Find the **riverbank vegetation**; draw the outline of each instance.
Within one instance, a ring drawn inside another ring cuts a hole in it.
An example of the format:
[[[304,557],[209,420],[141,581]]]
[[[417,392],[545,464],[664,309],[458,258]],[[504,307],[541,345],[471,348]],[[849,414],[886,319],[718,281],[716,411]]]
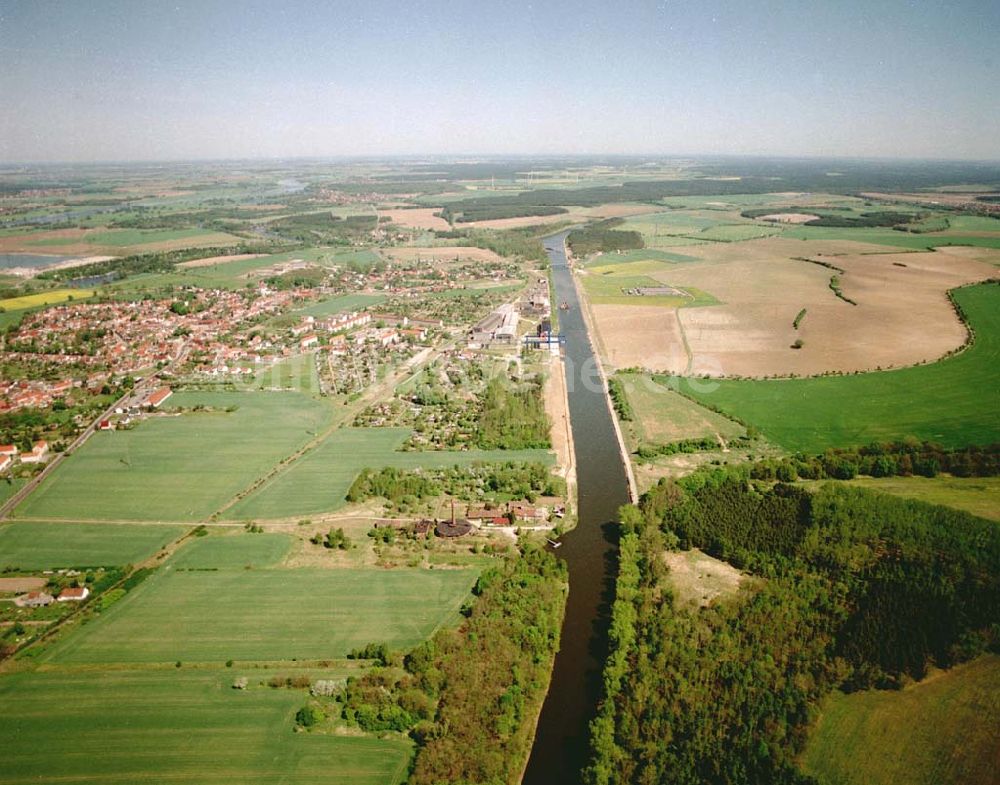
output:
[[[464,609],[465,619],[458,628],[445,628],[409,652],[401,662],[383,652],[382,665],[350,680],[336,699],[343,719],[366,732],[407,732],[417,745],[409,781],[413,785],[440,783],[517,783],[530,749],[534,723],[544,697],[558,643],[566,592],[567,575],[564,564],[539,546],[522,540],[520,556],[504,560],[483,572],[472,591],[474,596]]]

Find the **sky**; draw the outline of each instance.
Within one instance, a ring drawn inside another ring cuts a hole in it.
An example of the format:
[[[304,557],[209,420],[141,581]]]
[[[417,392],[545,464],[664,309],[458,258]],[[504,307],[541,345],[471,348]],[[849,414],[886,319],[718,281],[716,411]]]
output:
[[[0,162],[95,161],[402,155],[607,154],[675,155],[722,154],[1000,159],[1000,3],[996,0],[770,0],[536,1],[363,2],[280,0],[0,0]]]

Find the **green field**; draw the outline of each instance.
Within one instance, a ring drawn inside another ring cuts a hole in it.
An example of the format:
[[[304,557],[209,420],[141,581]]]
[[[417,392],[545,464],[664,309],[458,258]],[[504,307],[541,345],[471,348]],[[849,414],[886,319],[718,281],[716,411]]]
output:
[[[295,315],[309,315],[319,318],[347,311],[359,310],[371,305],[379,303],[385,300],[384,295],[347,294],[317,302],[295,311]]]
[[[320,384],[315,354],[310,353],[292,356],[258,372],[254,377],[253,382],[258,388],[266,390],[280,389],[297,392],[312,396],[318,396],[320,392]]]
[[[774,225],[763,225],[748,223],[741,224],[731,224],[723,223],[703,230],[694,236],[698,238],[721,242],[738,242],[772,236],[781,234],[782,230]]]
[[[634,419],[622,423],[632,449],[636,449],[641,444],[663,444],[684,439],[694,439],[719,436],[728,439],[744,435],[746,430],[737,423],[701,406],[660,384],[647,375],[619,373],[617,377],[625,387],[627,399],[633,410]]]
[[[21,478],[12,478],[7,476],[0,479],[0,504],[4,503],[20,489],[28,481]]]
[[[171,557],[169,564],[175,568],[196,569],[251,568],[256,569],[275,566],[284,559],[292,545],[292,537],[279,533],[241,533],[235,534],[215,534],[191,539]]]
[[[1000,248],[1000,232],[995,236],[972,236],[951,231],[931,234],[918,234],[900,231],[889,228],[852,228],[800,226],[783,230],[782,237],[786,239],[815,240],[843,240],[902,248],[913,250],[927,250],[931,248],[952,245],[965,245],[992,248]]]
[[[166,408],[201,404],[216,408],[212,412],[190,413],[175,417],[153,417],[130,431],[101,432],[94,435],[79,452],[69,458],[16,511],[19,516],[56,519],[197,521],[205,518],[307,441],[332,418],[328,407],[297,393],[213,393],[179,392],[167,402]],[[239,407],[233,412],[223,411],[228,406]]]
[[[257,686],[267,674],[236,670],[171,670],[135,671],[20,673],[0,676],[0,738],[4,738],[0,782],[10,785],[36,783],[128,785],[139,782],[168,782],[184,785],[272,785],[394,785],[403,779],[410,755],[409,741],[293,732],[294,714],[305,702],[305,692]],[[252,686],[242,692],[231,688],[234,677],[248,675]]]
[[[831,446],[849,446],[913,436],[951,446],[987,444],[1000,440],[997,391],[1000,380],[1000,285],[984,284],[955,290],[955,298],[963,308],[977,336],[974,345],[958,355],[926,366],[856,375],[792,380],[719,381],[712,392],[692,389],[689,382],[684,382],[682,389],[700,401],[759,427],[771,441],[793,451],[819,453]]]
[[[427,468],[465,465],[478,461],[537,461],[553,463],[553,454],[546,450],[500,451],[398,451],[411,432],[404,428],[357,429],[345,428],[335,432],[318,447],[298,460],[261,488],[240,501],[225,514],[229,519],[271,519],[316,514],[335,510],[344,505],[347,491],[361,469],[391,466],[403,468]]]
[[[674,308],[681,307],[697,307],[718,304],[718,300],[708,293],[692,287],[675,287],[690,294],[690,297],[664,295],[642,296],[624,294],[623,290],[635,288],[664,286],[667,285],[647,275],[630,275],[628,270],[635,265],[644,265],[639,269],[645,269],[651,262],[638,262],[625,266],[623,273],[606,271],[602,274],[596,271],[583,275],[578,278],[586,293],[588,301],[593,304],[634,305],[651,305]]]
[[[0,569],[38,570],[56,568],[110,566],[121,566],[138,563],[152,555],[160,548],[183,534],[186,527],[173,525],[105,524],[34,522],[16,522],[0,525]]]
[[[916,476],[908,477],[858,478],[849,482],[852,484],[894,495],[959,509],[984,518],[1000,521],[1000,477],[963,478],[939,475],[933,478]]]
[[[223,662],[229,660],[343,659],[350,650],[374,641],[385,642],[395,649],[406,649],[429,637],[440,625],[455,619],[477,576],[478,570],[364,569],[220,569],[216,571],[179,571],[166,566],[90,623],[56,643],[46,659],[58,663]]]
[[[228,241],[239,241],[237,237],[218,232],[194,228],[188,229],[148,230],[136,229],[117,229],[92,233],[86,236],[85,241],[92,244],[109,246],[122,247],[181,240],[204,238],[213,242],[220,238],[224,238]]]
[[[931,677],[900,692],[870,690],[849,695],[836,693],[825,702],[819,721],[811,735],[803,759],[803,768],[823,785],[995,785],[1000,767],[1000,657],[988,654],[972,662]]]

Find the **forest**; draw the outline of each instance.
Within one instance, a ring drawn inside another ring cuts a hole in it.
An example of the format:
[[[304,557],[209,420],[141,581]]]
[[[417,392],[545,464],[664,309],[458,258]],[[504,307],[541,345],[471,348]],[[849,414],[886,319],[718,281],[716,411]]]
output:
[[[604,253],[622,250],[629,250],[640,249],[644,247],[642,235],[635,231],[623,231],[616,228],[625,222],[622,218],[612,218],[595,223],[574,231],[568,235],[567,242],[574,255],[581,258],[596,253]]]
[[[592,727],[592,761],[586,772],[586,783],[811,783],[795,766],[821,699],[833,690],[897,689],[924,676],[931,665],[945,668],[1000,647],[1000,531],[995,524],[958,511],[829,482],[814,493],[793,485],[752,483],[739,473],[718,469],[698,472],[680,481],[661,481],[634,507],[623,508],[620,566],[611,626],[612,651],[604,673],[605,696]],[[697,547],[753,576],[738,594],[695,611],[674,607],[663,553],[669,549]]]
[[[512,450],[550,447],[549,431],[550,423],[545,409],[540,382],[527,382],[516,385],[495,375],[487,384],[477,403],[478,412],[476,432],[474,436],[474,444],[483,450],[502,449]]]

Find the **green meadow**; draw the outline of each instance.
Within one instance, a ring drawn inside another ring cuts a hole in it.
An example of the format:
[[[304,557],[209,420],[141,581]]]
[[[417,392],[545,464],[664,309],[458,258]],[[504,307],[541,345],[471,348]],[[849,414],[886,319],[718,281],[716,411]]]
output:
[[[191,538],[170,558],[169,563],[173,568],[195,569],[248,568],[257,569],[275,566],[284,559],[291,547],[294,538],[286,534],[276,533],[229,533],[217,534],[214,530],[210,535]]]
[[[894,495],[962,510],[984,518],[1000,521],[1000,477],[972,477],[968,478],[939,475],[933,478],[917,476],[884,477],[880,478],[862,477],[851,480],[850,484]]]
[[[633,411],[632,419],[621,423],[633,449],[642,444],[664,444],[679,440],[721,436],[725,439],[735,438],[745,434],[745,429],[741,425],[694,402],[658,383],[650,376],[643,374],[620,373],[615,376],[620,380]]]
[[[169,399],[164,408],[203,406],[214,407],[212,411],[190,412],[177,416],[154,416],[129,431],[99,432],[78,452],[70,457],[15,511],[19,517],[76,520],[198,521],[210,515],[236,494],[304,444],[332,419],[330,408],[299,393],[221,393],[179,392]]]
[[[964,310],[977,338],[972,346],[958,355],[928,365],[855,375],[781,380],[697,382],[683,379],[681,390],[698,400],[760,428],[771,441],[795,452],[818,453],[832,446],[848,446],[912,436],[950,446],[991,443],[1000,440],[1000,419],[997,415],[997,390],[1000,383],[1000,285],[984,284],[955,290],[955,298]]]
[[[899,691],[868,690],[849,695],[836,693],[824,702],[818,723],[811,734],[803,758],[803,769],[822,785],[995,785],[1000,757],[1000,656],[986,655],[974,661],[937,674]]]
[[[266,672],[233,669],[203,670],[171,669],[167,670],[20,673],[0,675],[0,738],[4,739],[0,781],[11,785],[29,783],[69,785],[169,782],[181,785],[272,785],[394,785],[404,778],[412,747],[407,740],[294,732],[294,714],[306,703],[304,691],[261,687],[258,682],[267,678]],[[232,682],[237,676],[248,676],[252,685],[246,690],[232,690]]]
[[[630,273],[637,269],[645,269],[653,272],[648,265],[663,266],[656,262],[635,262],[630,264],[606,268],[593,268],[588,275],[581,275],[578,279],[586,292],[589,302],[593,304],[634,305],[654,305],[671,308],[684,307],[697,307],[717,304],[718,300],[708,293],[692,287],[675,287],[689,293],[691,297],[662,295],[642,296],[625,294],[624,290],[648,287],[661,287],[667,285],[662,282],[647,275],[635,275]],[[620,272],[616,272],[620,267],[625,268]]]
[[[273,519],[330,512],[344,506],[346,494],[358,473],[364,468],[398,467],[403,468],[430,468],[469,464],[479,461],[536,461],[552,463],[555,456],[548,450],[492,451],[399,451],[411,432],[404,428],[380,428],[374,429],[344,428],[336,431],[317,447],[287,467],[259,489],[238,502],[225,515],[231,519]]]
[[[292,313],[305,316],[309,315],[320,318],[348,311],[354,311],[385,301],[384,295],[348,294],[326,299],[309,305]]]
[[[152,230],[134,229],[116,229],[88,234],[84,240],[90,244],[122,247],[189,239],[226,237],[230,240],[237,241],[237,237],[217,232],[194,228],[187,229]]]
[[[798,226],[784,229],[781,236],[786,239],[813,240],[841,240],[880,245],[919,251],[952,245],[961,245],[991,248],[1000,248],[1000,221],[995,231],[999,232],[994,236],[973,236],[951,231],[928,234],[911,233],[887,228],[854,228]]]
[[[59,641],[46,656],[46,661],[60,664],[105,663],[202,662],[240,660],[336,659],[371,642],[385,642],[395,649],[408,649],[431,635],[441,625],[455,619],[478,574],[476,569],[246,569],[223,555],[227,564],[215,570],[186,571],[166,565],[93,621]]]
[[[121,566],[138,563],[154,554],[160,548],[182,535],[187,527],[176,525],[62,523],[35,521],[18,521],[0,525],[0,569],[36,570],[74,567]]]

